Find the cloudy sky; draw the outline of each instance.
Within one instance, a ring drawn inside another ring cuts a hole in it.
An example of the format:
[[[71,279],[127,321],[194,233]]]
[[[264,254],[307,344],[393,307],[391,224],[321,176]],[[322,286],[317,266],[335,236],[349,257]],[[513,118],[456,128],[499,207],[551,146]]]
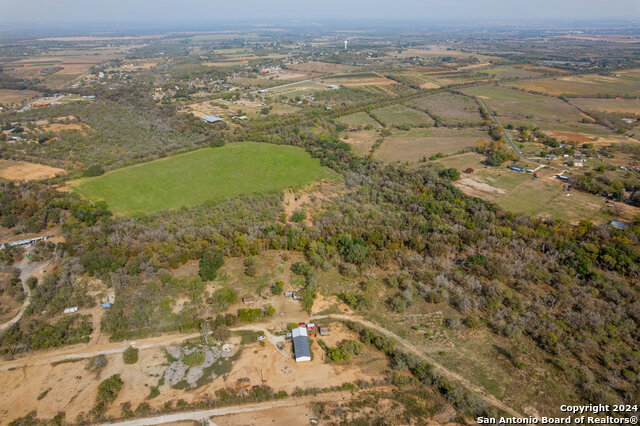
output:
[[[358,19],[426,19],[430,20],[509,19],[527,20],[548,19],[640,19],[640,0],[328,0],[108,0],[0,0],[1,9],[0,22],[36,22],[116,22],[125,23],[138,22],[153,23],[166,22],[187,23],[191,21],[200,23],[242,19],[261,20],[288,19],[316,20],[353,18]]]

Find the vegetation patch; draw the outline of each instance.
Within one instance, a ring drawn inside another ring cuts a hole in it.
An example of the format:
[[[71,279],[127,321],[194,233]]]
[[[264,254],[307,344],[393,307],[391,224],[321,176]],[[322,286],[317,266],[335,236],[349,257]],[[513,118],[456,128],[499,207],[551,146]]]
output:
[[[322,167],[318,161],[299,148],[249,142],[228,144],[223,147],[205,149],[114,171],[95,178],[76,181],[73,186],[76,191],[92,200],[103,200],[116,212],[122,214],[148,213],[160,210],[196,205],[208,201],[234,197],[242,194],[281,191],[289,187],[297,188],[322,178],[333,178],[334,173]]]

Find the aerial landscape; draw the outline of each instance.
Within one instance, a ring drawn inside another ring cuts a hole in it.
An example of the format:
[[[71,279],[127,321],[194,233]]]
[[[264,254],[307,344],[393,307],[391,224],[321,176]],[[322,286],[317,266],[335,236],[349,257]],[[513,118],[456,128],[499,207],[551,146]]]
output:
[[[0,25],[0,378],[0,425],[265,425],[637,424],[640,398],[640,5],[636,0],[542,2],[514,8],[506,0],[489,0],[486,4],[400,0],[390,5],[378,0],[320,4],[275,0],[269,4],[169,1],[161,7],[147,0],[124,2],[34,1],[4,5]]]

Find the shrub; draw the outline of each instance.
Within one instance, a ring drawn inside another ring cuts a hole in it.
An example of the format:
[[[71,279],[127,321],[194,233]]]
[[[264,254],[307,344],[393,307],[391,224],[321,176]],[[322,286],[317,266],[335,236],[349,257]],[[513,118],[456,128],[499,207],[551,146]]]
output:
[[[217,251],[206,251],[200,261],[199,266],[199,274],[201,278],[205,281],[210,281],[215,279],[217,271],[224,263],[224,260],[221,252]]]
[[[279,295],[283,293],[284,283],[283,281],[278,281],[271,286],[271,290],[273,295]]]
[[[225,141],[221,139],[216,139],[218,140],[215,140],[210,143],[210,147],[214,148],[217,147],[222,147],[225,145]]]
[[[306,217],[306,212],[300,208],[293,213],[291,217],[291,221],[296,222],[302,222]]]
[[[125,364],[135,364],[138,360],[138,352],[139,352],[137,348],[129,347],[123,353],[123,359]]]
[[[92,358],[88,363],[86,368],[87,370],[96,371],[100,370],[107,365],[107,359],[105,355],[103,353]]]
[[[105,171],[103,167],[99,165],[96,164],[89,167],[83,172],[83,176],[90,177],[100,176],[101,175],[105,173]]]
[[[205,356],[203,353],[199,352],[194,352],[184,357],[182,362],[186,365],[190,367],[193,366],[198,366],[203,364],[205,360]]]

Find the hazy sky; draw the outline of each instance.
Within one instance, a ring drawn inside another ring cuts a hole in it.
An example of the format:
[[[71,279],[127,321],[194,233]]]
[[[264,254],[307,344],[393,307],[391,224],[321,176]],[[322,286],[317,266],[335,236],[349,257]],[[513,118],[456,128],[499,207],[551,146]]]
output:
[[[520,20],[547,19],[640,19],[640,0],[224,0],[4,0],[0,0],[0,22],[72,22],[76,21],[93,22],[172,22],[182,23],[193,21],[198,22],[247,19],[284,19],[323,20],[328,18],[385,19],[474,19],[516,19]]]

